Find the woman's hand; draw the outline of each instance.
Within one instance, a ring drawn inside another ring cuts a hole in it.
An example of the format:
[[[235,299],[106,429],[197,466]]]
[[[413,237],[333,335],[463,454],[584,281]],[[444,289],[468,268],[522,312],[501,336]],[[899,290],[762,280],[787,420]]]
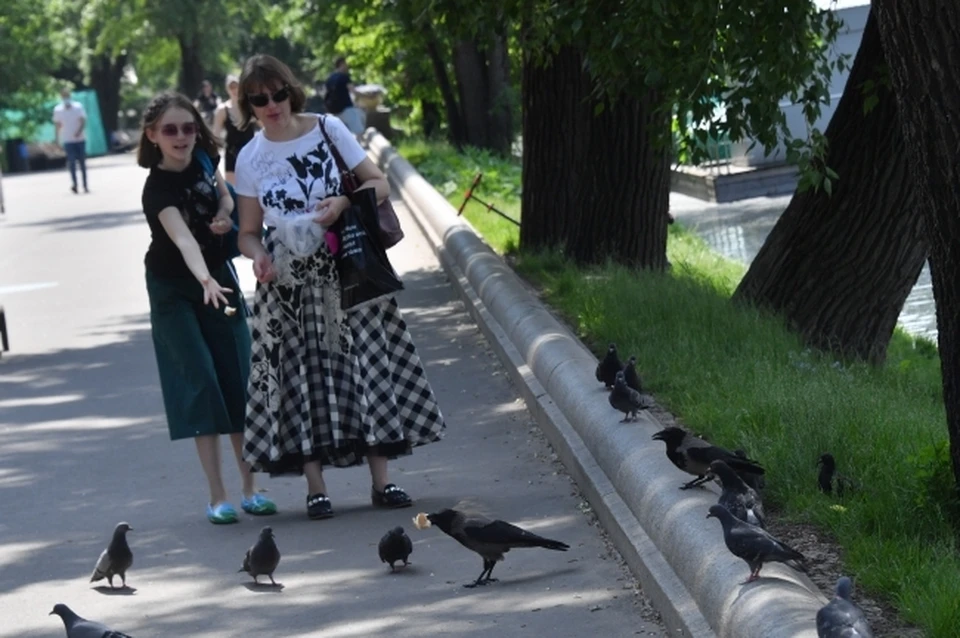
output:
[[[336,196],[323,199],[315,206],[318,214],[313,220],[325,227],[330,227],[337,221],[340,216],[351,204],[350,199],[345,196]]]
[[[224,293],[228,293],[233,292],[232,289],[222,287],[217,280],[209,276],[201,282],[204,292],[204,304],[212,304],[217,310],[221,301],[224,305],[230,305]]]
[[[265,250],[257,254],[253,261],[253,271],[256,278],[260,283],[267,283],[274,280],[276,276],[276,272],[272,258]]]
[[[232,220],[229,212],[224,213],[221,209],[209,225],[211,232],[217,235],[223,235],[229,232],[232,228]]]

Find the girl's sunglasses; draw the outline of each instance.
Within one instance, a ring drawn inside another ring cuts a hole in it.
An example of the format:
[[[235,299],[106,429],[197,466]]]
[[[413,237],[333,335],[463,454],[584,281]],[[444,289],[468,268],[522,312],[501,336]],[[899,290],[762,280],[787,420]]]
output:
[[[284,86],[284,87],[275,92],[271,96],[265,93],[249,94],[248,93],[247,98],[251,105],[259,108],[266,107],[271,99],[275,104],[279,104],[287,100],[290,95],[290,86]]]
[[[188,137],[196,136],[198,129],[195,122],[187,122],[178,127],[176,124],[169,124],[163,125],[160,129],[161,134],[166,137],[176,137],[178,132],[182,132],[183,136]]]

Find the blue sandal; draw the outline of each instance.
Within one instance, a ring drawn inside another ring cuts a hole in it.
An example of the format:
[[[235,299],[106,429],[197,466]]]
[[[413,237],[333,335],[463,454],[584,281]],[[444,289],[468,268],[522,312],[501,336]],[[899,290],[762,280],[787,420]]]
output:
[[[207,517],[210,522],[214,524],[229,524],[238,522],[238,517],[235,509],[229,502],[222,502],[215,506],[208,504],[206,511]]]
[[[273,501],[259,493],[255,493],[251,498],[242,497],[241,506],[246,513],[256,516],[274,515],[277,511],[276,505]]]

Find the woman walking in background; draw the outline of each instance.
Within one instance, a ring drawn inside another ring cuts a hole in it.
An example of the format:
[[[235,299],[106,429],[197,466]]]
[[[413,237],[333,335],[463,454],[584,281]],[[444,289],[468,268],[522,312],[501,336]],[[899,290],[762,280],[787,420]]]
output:
[[[271,56],[257,55],[246,61],[240,83],[239,105],[245,125],[255,116],[264,128],[239,153],[236,170],[240,215],[239,249],[252,260],[257,283],[253,321],[253,343],[244,457],[258,472],[306,474],[308,516],[316,520],[334,515],[322,473],[323,466],[345,467],[368,462],[372,480],[371,499],[375,505],[390,508],[411,506],[411,497],[388,478],[388,459],[409,453],[413,447],[441,439],[446,426],[394,297],[381,298],[345,312],[341,308],[341,294],[335,261],[323,239],[323,228],[331,226],[351,203],[344,193],[336,163],[321,126],[365,188],[374,188],[378,202],[389,197],[389,183],[338,118],[303,113],[305,94],[288,67]],[[288,224],[305,218],[317,241],[302,246]],[[261,241],[261,227],[265,219],[269,228]]]
[[[150,170],[142,194],[143,209],[152,235],[145,261],[152,333],[169,432],[171,440],[193,438],[211,492],[205,515],[214,524],[237,523],[237,513],[228,501],[221,474],[220,434],[229,434],[242,479],[242,509],[256,515],[275,513],[276,505],[255,491],[254,479],[242,456],[243,431],[250,352],[250,337],[239,289],[227,265],[227,248],[222,236],[230,230],[233,202],[219,172],[208,176],[193,151],[208,154],[215,166],[219,158],[216,141],[197,109],[186,97],[176,93],[164,93],[153,99],[144,112],[137,159],[139,165]]]
[[[226,88],[228,92],[229,99],[218,106],[214,114],[213,125],[213,131],[225,144],[225,178],[230,184],[235,185],[235,169],[237,156],[244,145],[252,139],[256,131],[257,126],[256,122],[251,122],[242,129],[238,128],[238,124],[241,120],[241,115],[237,105],[239,81],[236,75],[228,75],[226,79]]]

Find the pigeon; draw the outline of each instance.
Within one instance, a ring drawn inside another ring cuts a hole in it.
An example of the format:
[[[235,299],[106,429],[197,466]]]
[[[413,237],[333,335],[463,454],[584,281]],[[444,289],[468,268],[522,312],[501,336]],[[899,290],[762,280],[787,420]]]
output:
[[[504,559],[504,554],[511,549],[540,547],[557,551],[567,551],[570,547],[562,542],[545,538],[522,529],[510,523],[500,520],[492,520],[478,513],[468,513],[449,508],[426,515],[429,522],[470,550],[480,555],[483,560],[483,569],[476,581],[463,585],[470,588],[498,581],[490,576],[496,564]]]
[[[750,576],[741,584],[746,584],[759,578],[759,573],[764,563],[771,562],[782,562],[800,571],[807,572],[803,563],[807,560],[802,554],[783,543],[762,528],[739,520],[722,505],[716,504],[710,507],[706,518],[714,517],[720,520],[723,530],[724,541],[729,551],[746,562],[751,570]]]
[[[411,540],[402,527],[398,526],[385,534],[379,542],[378,550],[381,561],[390,565],[391,571],[394,571],[394,563],[398,561],[402,561],[405,567],[409,564],[408,557],[413,552],[413,548]]]
[[[627,386],[639,393],[642,393],[642,386],[640,378],[636,371],[636,356],[631,356],[628,361],[623,370]]]
[[[112,538],[108,546],[100,555],[90,579],[91,583],[107,578],[112,589],[114,589],[113,578],[116,574],[122,578],[122,587],[126,587],[125,578],[126,571],[133,565],[133,555],[126,538],[127,532],[134,530],[127,522],[120,522],[115,527]]]
[[[635,419],[638,411],[648,409],[652,406],[645,401],[639,392],[627,386],[624,371],[618,371],[616,374],[614,387],[608,398],[610,405],[619,411],[624,412],[625,416],[620,422],[624,422]]]
[[[862,610],[857,607],[850,599],[852,584],[851,579],[845,576],[838,579],[834,598],[817,612],[816,619],[817,632],[818,638],[873,638],[873,633]]]
[[[79,616],[65,604],[57,603],[49,615],[56,615],[60,616],[65,626],[67,638],[133,638],[127,634],[113,630],[98,622],[87,620]]]
[[[855,482],[843,475],[836,472],[836,463],[832,454],[826,453],[820,456],[817,463],[820,467],[818,478],[819,489],[826,494],[832,494],[834,490],[834,482],[836,486],[836,494],[840,497],[844,496],[845,491],[853,491],[857,487]]]
[[[280,561],[281,555],[275,542],[272,527],[267,526],[262,528],[257,542],[247,550],[242,566],[238,572],[246,572],[252,576],[258,585],[258,575],[267,575],[273,585],[277,585],[272,576]]]
[[[616,345],[610,342],[607,354],[604,359],[600,361],[596,369],[596,380],[603,383],[607,389],[614,387],[616,373],[622,370],[623,366],[618,357]]]
[[[666,445],[666,453],[669,460],[679,469],[698,478],[682,485],[680,489],[688,489],[701,485],[709,480],[709,464],[715,460],[722,460],[747,482],[747,478],[764,475],[764,469],[756,461],[739,457],[723,448],[711,444],[698,438],[678,427],[668,427],[654,434],[651,439],[663,441]]]
[[[762,502],[757,492],[745,483],[742,478],[723,461],[715,460],[709,466],[710,473],[719,479],[722,489],[718,504],[724,507],[737,518],[745,522],[765,528],[765,517]]]

